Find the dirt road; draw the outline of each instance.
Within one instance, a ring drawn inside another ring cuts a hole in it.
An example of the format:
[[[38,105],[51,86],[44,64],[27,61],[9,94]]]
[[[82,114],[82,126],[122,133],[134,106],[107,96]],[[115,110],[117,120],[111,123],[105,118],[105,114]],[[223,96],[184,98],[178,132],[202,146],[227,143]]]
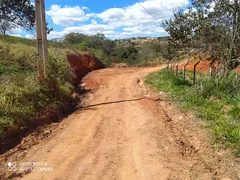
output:
[[[208,134],[201,128],[201,124],[192,116],[182,113],[171,103],[163,100],[163,93],[160,95],[150,91],[144,84],[144,77],[150,73],[161,69],[161,67],[145,68],[105,69],[93,72],[86,77],[84,81],[86,88],[92,90],[77,111],[64,120],[51,132],[49,136],[43,139],[37,144],[27,149],[23,152],[18,151],[11,155],[5,158],[5,162],[14,161],[18,163],[17,166],[24,166],[24,162],[42,162],[48,164],[30,164],[34,169],[30,170],[26,173],[14,173],[8,178],[30,180],[63,180],[67,179],[72,180],[149,180],[182,179],[235,179],[240,175],[237,171],[239,164],[225,152],[216,152],[210,148],[209,143]],[[30,167],[29,164],[25,163],[25,167]],[[37,168],[45,166],[45,169]]]

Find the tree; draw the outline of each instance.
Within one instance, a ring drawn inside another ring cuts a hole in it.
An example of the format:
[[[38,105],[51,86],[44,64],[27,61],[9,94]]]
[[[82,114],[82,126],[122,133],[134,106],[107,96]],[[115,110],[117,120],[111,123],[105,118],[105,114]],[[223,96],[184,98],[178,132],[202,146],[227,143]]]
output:
[[[97,49],[102,49],[103,45],[103,43],[106,39],[104,34],[97,33],[96,35],[90,36],[88,40],[89,42],[89,47]]]
[[[240,30],[239,26],[240,18],[240,4],[238,0],[214,0],[194,0],[186,12],[182,8],[176,13],[174,13],[174,18],[167,21],[162,24],[171,37],[170,41],[170,45],[173,45],[177,50],[186,48],[184,50],[195,49],[210,54],[214,58],[218,59],[221,63],[224,71],[223,75],[227,75],[228,71],[236,67],[238,60],[240,44]]]
[[[117,62],[117,63],[124,62],[126,62],[132,65],[135,65],[139,63],[140,59],[138,57],[138,51],[134,46],[133,44],[128,44],[130,45],[120,45],[116,47],[114,52],[113,54],[115,58],[116,56]]]
[[[162,23],[162,25],[168,33],[169,33],[170,37],[168,41],[168,46],[172,49],[172,53],[176,55],[175,56],[180,54],[184,54],[190,51],[190,49],[194,48],[195,47],[194,42],[196,33],[194,29],[196,24],[195,22],[194,13],[192,8],[188,8],[187,12],[182,9],[178,9],[178,10],[174,12],[174,17]]]
[[[31,30],[36,27],[35,26],[35,10],[34,5],[29,1],[31,0],[0,0],[0,31],[2,34],[6,34],[6,32],[11,30],[13,28],[17,27],[21,27],[27,30]],[[54,28],[50,28],[46,27],[47,29],[47,33],[49,34],[53,29]]]
[[[14,24],[11,23],[3,19],[1,19],[0,22],[0,33],[5,35],[7,32],[8,31],[9,31],[15,27]]]
[[[80,33],[71,33],[67,34],[64,38],[64,41],[71,44],[78,44],[82,42],[83,41],[87,40],[89,38],[85,35]]]
[[[31,30],[35,25],[35,12],[34,7],[31,3],[30,0],[0,0],[0,19],[10,23],[10,22],[16,25],[24,28],[27,30]]]

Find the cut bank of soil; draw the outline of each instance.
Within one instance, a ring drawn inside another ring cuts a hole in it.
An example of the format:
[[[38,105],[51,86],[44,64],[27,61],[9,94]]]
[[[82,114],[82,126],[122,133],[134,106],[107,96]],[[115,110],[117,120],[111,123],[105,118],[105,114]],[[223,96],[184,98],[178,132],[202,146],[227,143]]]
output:
[[[69,54],[68,57],[68,62],[70,63],[71,67],[73,70],[75,74],[75,78],[74,78],[72,83],[76,86],[78,86],[81,82],[82,78],[90,72],[96,70],[100,69],[105,68],[102,62],[92,55],[88,54],[83,55],[73,54]]]
[[[163,67],[156,67],[154,68],[145,68],[105,69],[92,72],[83,79],[84,86],[88,89],[93,90],[89,94],[88,98],[84,99],[78,110],[54,127],[49,136],[39,140],[37,144],[29,148],[12,150],[0,156],[0,166],[1,178],[8,179],[8,178],[29,180],[46,179],[50,180],[59,179],[69,179],[73,180],[86,179],[98,180],[107,179],[139,180],[190,179],[200,179],[204,180],[211,179],[236,179],[240,177],[240,163],[235,159],[226,151],[217,151],[212,149],[209,143],[209,134],[201,128],[201,123],[189,114],[182,113],[171,102],[165,101],[163,96],[148,89],[144,84],[144,77],[150,73],[161,69]],[[21,162],[46,162],[51,171],[37,171],[35,165],[30,163],[28,171],[24,171],[8,172],[7,162],[17,162],[18,169]]]
[[[72,113],[76,105],[77,105],[75,101],[77,97],[73,97],[68,101],[70,102],[64,102],[64,105],[60,108],[52,110],[48,110],[44,112],[42,116],[34,119],[28,120],[28,121],[23,128],[21,124],[16,124],[12,127],[8,128],[0,137],[0,154],[2,154],[20,143],[22,139],[31,133],[35,131],[40,131],[35,128],[42,129],[41,126],[42,126],[56,122],[58,122],[71,113]],[[68,62],[70,63],[71,67],[75,74],[75,78],[73,80],[73,85],[77,86],[81,83],[82,78],[90,72],[95,70],[104,68],[104,64],[92,55],[88,54],[81,55],[79,54],[69,54],[68,57]],[[81,93],[83,92],[79,92],[77,93]]]

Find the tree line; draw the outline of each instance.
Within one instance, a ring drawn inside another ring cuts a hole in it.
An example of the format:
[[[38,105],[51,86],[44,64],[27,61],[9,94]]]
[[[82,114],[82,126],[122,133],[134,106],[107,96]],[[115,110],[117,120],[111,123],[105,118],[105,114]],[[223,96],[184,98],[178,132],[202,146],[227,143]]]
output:
[[[166,38],[154,39],[155,40],[149,39],[151,40],[141,43],[135,42],[136,38],[132,38],[120,40],[111,40],[106,38],[104,34],[99,33],[90,36],[79,33],[68,33],[62,40],[65,45],[77,47],[91,51],[101,51],[102,53],[99,60],[103,60],[106,65],[110,65],[116,63],[126,63],[130,65],[136,66],[143,65],[150,65],[155,59],[156,63],[163,59],[162,53],[164,55]]]

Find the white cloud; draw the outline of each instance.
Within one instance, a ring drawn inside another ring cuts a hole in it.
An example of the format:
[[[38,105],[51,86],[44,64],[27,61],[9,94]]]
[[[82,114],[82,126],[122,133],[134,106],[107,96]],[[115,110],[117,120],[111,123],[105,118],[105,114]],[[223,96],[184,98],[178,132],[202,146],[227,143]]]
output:
[[[189,4],[188,0],[147,0],[143,2],[140,3],[147,9],[147,11],[143,9],[140,4],[136,3],[130,6],[122,8],[112,8],[108,9],[101,13],[96,15],[100,18],[105,22],[109,23],[110,25],[114,27],[129,26],[148,25],[159,24],[159,22],[160,21],[164,20],[169,18],[172,14],[175,9],[179,7],[184,7],[188,5]],[[158,21],[151,16],[148,12],[150,12],[153,16],[159,20]]]
[[[158,19],[158,21],[150,15],[138,3],[126,7],[118,8],[111,8],[104,11],[98,14],[94,13],[86,14],[84,10],[90,11],[87,7],[80,8],[79,6],[71,7],[65,6],[63,8],[57,5],[52,5],[50,11],[47,11],[47,14],[52,17],[54,23],[58,25],[67,26],[64,30],[60,32],[54,31],[50,33],[49,38],[60,38],[69,33],[73,32],[77,32],[89,35],[97,34],[98,32],[103,33],[110,38],[122,38],[134,36],[143,36],[147,35],[152,36],[156,35],[157,36],[161,34],[166,35],[166,33],[163,28],[160,27],[160,21],[167,19],[172,16],[174,10],[180,7],[180,8],[185,7],[190,4],[188,0],[146,0],[141,3],[152,15]],[[90,19],[90,23],[77,26],[70,26],[77,22],[86,22]]]
[[[16,27],[12,29],[11,28],[11,33],[18,34],[19,34],[23,31],[22,30],[20,27]]]
[[[69,34],[67,32],[63,31],[60,32],[56,31],[51,31],[49,35],[48,33],[48,39],[58,39],[63,37],[67,34]]]
[[[84,6],[81,8],[84,10],[88,10],[89,12],[89,8]]]
[[[52,5],[49,11],[46,11],[46,14],[50,16],[52,16],[51,17],[53,21],[56,25],[67,26],[74,24],[75,22],[79,22],[88,20],[89,18],[90,17],[94,15],[92,14],[85,14],[84,10],[86,10],[86,7],[80,8],[79,6],[71,7],[67,6],[63,7],[61,7],[58,5]]]
[[[109,34],[116,32],[112,30],[114,30],[114,29],[105,24],[98,24],[96,23],[98,22],[93,22],[97,24],[89,24],[79,26],[67,27],[62,31],[61,32],[53,31],[48,35],[48,37],[49,39],[60,38],[69,33],[75,32],[76,33],[80,33],[89,35],[93,35],[98,33]]]
[[[106,37],[111,38],[125,38],[135,36],[141,36],[158,34],[166,34],[166,33],[163,28],[160,27],[155,25],[150,26],[132,27],[124,27],[122,32],[116,31],[116,29],[106,24],[98,24],[95,21],[93,22],[97,24],[92,24],[83,25],[79,26],[67,27],[62,31],[58,32],[56,31],[52,31],[48,36],[49,39],[61,38],[65,36],[66,34],[74,32],[76,33],[80,33],[88,35],[93,35],[97,33],[101,33],[105,34]]]
[[[97,24],[97,21],[94,19],[91,20],[92,24]]]
[[[111,8],[107,10],[106,10],[103,12],[97,15],[99,18],[103,19],[104,22],[111,22],[116,21],[120,19],[123,19],[121,20],[125,19],[125,17],[124,13],[125,13],[124,9],[118,8]]]
[[[26,37],[24,38],[31,39],[36,39],[36,36],[32,34],[28,34],[24,36]]]
[[[16,27],[18,26],[14,27],[13,29],[7,31],[7,34],[11,36],[20,37],[22,37],[21,34],[23,30],[23,29],[20,28],[22,27]]]
[[[91,35],[91,34],[95,34],[99,32],[107,31],[113,29],[111,28],[107,25],[103,24],[86,24],[88,25],[84,25],[77,27],[68,27],[64,29],[64,31],[69,32],[78,32]]]
[[[23,37],[19,34],[9,34],[10,36],[21,37]]]
[[[123,30],[128,32],[131,31],[129,32],[134,31],[142,30],[144,28],[142,27],[124,27]]]
[[[163,28],[159,27],[157,27],[154,29],[154,33],[158,33],[156,34],[162,33],[166,33],[166,32]]]

